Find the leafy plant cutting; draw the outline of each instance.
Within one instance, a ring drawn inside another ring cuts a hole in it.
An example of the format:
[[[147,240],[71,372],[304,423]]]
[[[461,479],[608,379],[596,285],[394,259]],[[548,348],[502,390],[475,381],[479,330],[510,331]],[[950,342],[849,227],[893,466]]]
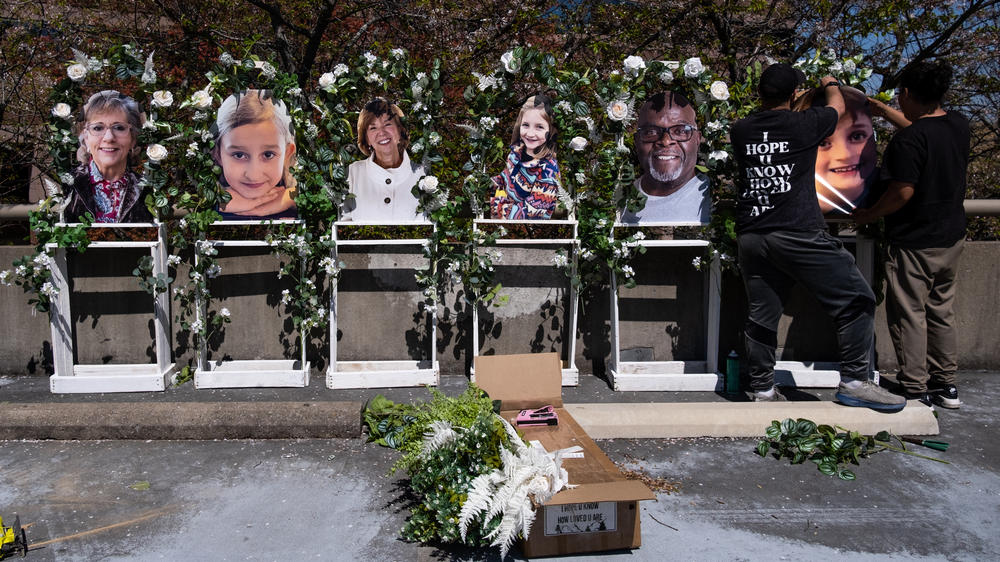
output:
[[[849,464],[860,465],[859,460],[885,450],[889,450],[948,464],[947,461],[915,453],[907,449],[903,439],[884,430],[873,435],[863,435],[856,431],[850,431],[840,426],[818,425],[811,420],[800,418],[796,420],[788,418],[783,421],[773,420],[765,432],[766,438],[757,444],[756,453],[765,458],[769,452],[777,459],[788,458],[792,464],[800,464],[808,460],[816,464],[819,471],[830,476],[834,475],[843,480],[853,480],[857,477],[853,471],[844,466]]]

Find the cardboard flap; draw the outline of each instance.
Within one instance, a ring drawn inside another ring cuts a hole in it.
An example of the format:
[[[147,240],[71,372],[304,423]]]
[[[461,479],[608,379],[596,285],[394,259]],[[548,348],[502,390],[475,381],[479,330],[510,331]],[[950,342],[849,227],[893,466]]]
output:
[[[585,484],[577,487],[560,491],[547,501],[544,505],[557,505],[609,501],[627,501],[650,500],[656,499],[655,495],[644,483],[634,480],[622,480],[612,482]]]
[[[487,392],[493,400],[502,400],[503,409],[521,409],[544,406],[550,404],[555,407],[562,407],[561,389],[562,385],[561,362],[557,353],[550,353],[480,356],[475,357],[476,385]]]

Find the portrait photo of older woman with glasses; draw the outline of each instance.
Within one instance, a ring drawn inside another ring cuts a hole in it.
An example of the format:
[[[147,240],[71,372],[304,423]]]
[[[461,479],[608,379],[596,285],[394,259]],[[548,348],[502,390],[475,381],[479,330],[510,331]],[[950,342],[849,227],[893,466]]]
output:
[[[144,122],[144,116],[135,100],[114,90],[105,90],[92,95],[84,105],[79,135],[80,145],[76,156],[81,164],[73,172],[74,181],[67,195],[67,205],[64,211],[64,221],[79,222],[88,212],[92,215],[94,223],[152,223],[153,217],[143,202],[145,198],[137,176],[131,169],[138,161],[137,135]]]
[[[638,121],[634,139],[636,155],[642,173],[635,183],[636,190],[645,196],[647,202],[641,210],[635,212],[624,210],[620,221],[627,224],[647,222],[709,223],[711,211],[708,178],[695,172],[701,137],[698,127],[694,105],[682,95],[674,92],[661,92],[650,97],[641,107],[637,114]]]

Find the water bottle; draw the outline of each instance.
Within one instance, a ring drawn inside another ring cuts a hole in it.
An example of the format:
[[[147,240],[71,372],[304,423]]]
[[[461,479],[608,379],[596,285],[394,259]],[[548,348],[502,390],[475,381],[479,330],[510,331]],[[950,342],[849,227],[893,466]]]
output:
[[[726,364],[726,374],[725,378],[726,386],[726,393],[731,394],[737,394],[740,389],[740,376],[739,357],[735,350],[731,350],[727,357]]]

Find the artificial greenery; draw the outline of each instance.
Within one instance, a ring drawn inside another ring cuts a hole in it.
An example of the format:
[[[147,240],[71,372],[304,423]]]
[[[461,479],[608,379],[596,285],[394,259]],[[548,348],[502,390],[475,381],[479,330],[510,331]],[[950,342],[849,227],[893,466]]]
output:
[[[850,431],[840,426],[818,425],[811,420],[800,418],[796,420],[788,418],[782,421],[773,420],[766,430],[766,438],[757,444],[756,453],[765,458],[769,453],[776,459],[788,458],[792,464],[800,464],[808,460],[816,464],[819,471],[830,476],[834,475],[843,480],[854,480],[857,475],[845,465],[859,465],[859,461],[881,451],[888,450],[905,453],[922,458],[947,463],[942,460],[914,453],[906,449],[903,440],[887,431],[881,431],[874,435],[863,435],[856,431]]]

